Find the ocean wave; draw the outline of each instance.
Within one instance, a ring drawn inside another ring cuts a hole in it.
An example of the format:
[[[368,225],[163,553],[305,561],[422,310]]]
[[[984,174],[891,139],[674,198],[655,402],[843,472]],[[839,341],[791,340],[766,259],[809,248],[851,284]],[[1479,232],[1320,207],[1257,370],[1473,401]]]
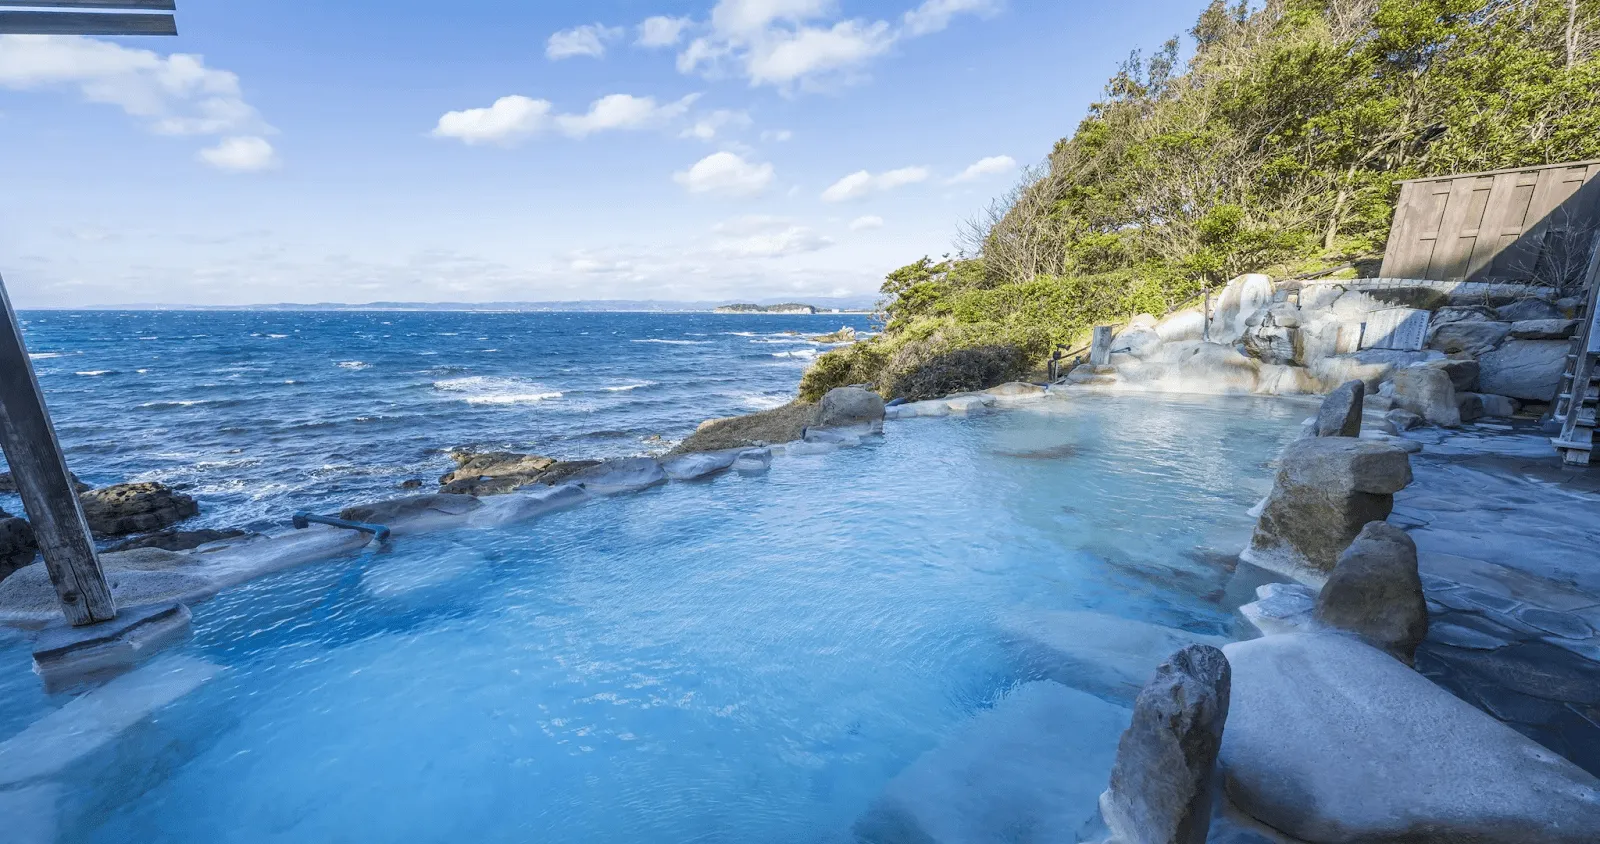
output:
[[[677,340],[669,339],[660,339],[652,338],[650,339],[639,339],[629,340],[633,343],[663,344],[676,345],[711,345],[712,341]]]
[[[744,337],[754,337],[759,336],[753,332],[722,332],[726,335]]]
[[[54,352],[49,352],[47,353],[30,353],[28,357],[32,360],[44,360],[58,358],[64,356],[64,353]]]
[[[472,376],[435,382],[432,386],[440,392],[458,394],[460,400],[472,405],[497,405],[535,403],[563,397],[563,393],[521,378],[493,376]]]
[[[640,383],[605,387],[601,388],[604,392],[626,392],[642,388],[656,385],[657,382],[649,381],[645,381]]]
[[[159,401],[140,404],[139,407],[145,409],[169,409],[192,406],[210,404],[211,400],[173,400],[171,401]]]
[[[787,395],[781,394],[747,394],[734,397],[742,407],[758,410],[770,410],[788,404],[792,398]]]
[[[752,339],[748,342],[759,344],[816,344],[816,341],[798,337],[787,337],[783,338],[762,338]]]
[[[770,356],[777,358],[808,359],[815,359],[818,355],[818,351],[814,348],[806,348],[774,353]]]
[[[371,364],[361,361],[345,361],[337,363],[337,367],[352,370],[362,370],[370,368]]]
[[[90,370],[88,371],[79,371],[74,373],[77,375],[87,377],[97,377],[111,374],[115,374],[115,370]]]

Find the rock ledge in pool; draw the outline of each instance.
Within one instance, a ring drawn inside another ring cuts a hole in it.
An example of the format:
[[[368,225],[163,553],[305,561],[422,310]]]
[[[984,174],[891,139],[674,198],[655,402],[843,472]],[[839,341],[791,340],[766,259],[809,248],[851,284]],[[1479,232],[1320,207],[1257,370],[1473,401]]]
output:
[[[848,427],[881,423],[885,416],[885,402],[877,393],[858,387],[835,388],[827,393],[818,406],[815,425],[824,428]]]
[[[387,526],[397,533],[417,532],[436,527],[454,526],[463,522],[466,515],[482,506],[482,502],[473,496],[454,494],[434,494],[398,498],[345,508],[338,517],[346,520]]]
[[[568,480],[594,495],[608,495],[639,491],[667,481],[667,475],[658,461],[648,456],[607,460],[572,475]]]
[[[559,463],[555,459],[543,456],[506,452],[477,453],[468,451],[456,451],[449,454],[458,467],[440,478],[441,492],[454,494],[493,495],[510,493],[518,488],[540,481],[542,476]]]
[[[1431,842],[1590,844],[1600,840],[1600,780],[1454,696],[1385,653],[1343,633],[1288,633],[1229,645],[1224,650],[1232,667],[1232,701],[1220,757],[1227,793],[1234,805],[1255,819],[1287,835],[1316,844]]]
[[[120,484],[80,493],[80,501],[84,515],[92,532],[99,537],[111,537],[162,530],[198,514],[199,506],[193,498],[158,482]]]
[[[707,420],[667,456],[763,446],[774,443],[784,443],[802,439],[806,428],[816,424],[819,408],[816,404],[797,401],[775,409],[737,417]]]

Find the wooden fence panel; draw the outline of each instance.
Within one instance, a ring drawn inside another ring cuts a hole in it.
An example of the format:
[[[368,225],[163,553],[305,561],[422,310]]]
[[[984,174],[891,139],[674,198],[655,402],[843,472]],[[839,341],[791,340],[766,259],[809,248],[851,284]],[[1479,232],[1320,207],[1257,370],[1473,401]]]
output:
[[[1593,234],[1600,229],[1600,160],[1406,181],[1402,186],[1381,277],[1453,281],[1534,281],[1556,287],[1571,286],[1579,281]]]

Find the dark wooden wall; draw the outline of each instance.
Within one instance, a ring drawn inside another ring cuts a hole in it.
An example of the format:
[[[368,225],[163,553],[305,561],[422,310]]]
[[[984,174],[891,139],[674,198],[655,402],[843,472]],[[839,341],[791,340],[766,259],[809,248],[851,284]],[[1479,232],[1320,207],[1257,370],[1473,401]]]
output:
[[[1580,285],[1593,236],[1600,228],[1600,161],[1587,161],[1475,174],[1462,174],[1403,182],[1381,275],[1385,277],[1459,281],[1530,281],[1568,289]]]

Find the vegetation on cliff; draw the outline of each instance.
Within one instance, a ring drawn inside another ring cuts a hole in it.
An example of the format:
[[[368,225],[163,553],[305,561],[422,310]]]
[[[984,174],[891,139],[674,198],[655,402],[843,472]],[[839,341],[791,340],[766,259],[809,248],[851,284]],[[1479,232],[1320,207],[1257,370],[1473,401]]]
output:
[[[802,383],[802,397],[813,399],[835,385],[864,383],[896,396],[928,365],[948,370],[952,352],[980,348],[983,362],[1008,349],[1027,367],[1040,366],[1054,346],[1071,342],[1088,328],[1143,312],[1164,313],[1243,271],[1319,269],[1370,258],[1384,247],[1400,179],[1600,157],[1600,0],[1269,0],[1261,9],[1217,0],[1190,30],[1192,55],[1184,62],[1177,37],[1149,57],[1130,56],[1072,136],[1059,142],[1046,161],[964,230],[961,256],[938,262],[925,258],[891,273],[882,288],[884,335],[821,357]],[[976,381],[993,367],[956,366]]]

